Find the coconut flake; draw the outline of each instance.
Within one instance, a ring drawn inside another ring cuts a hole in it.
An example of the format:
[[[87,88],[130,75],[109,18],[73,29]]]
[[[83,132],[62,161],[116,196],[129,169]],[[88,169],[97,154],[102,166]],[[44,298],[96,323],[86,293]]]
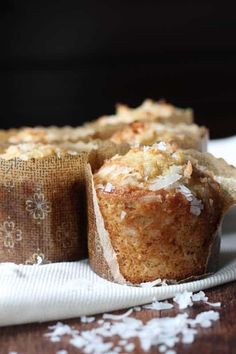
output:
[[[167,349],[166,354],[176,354],[176,351],[172,350],[168,350]]]
[[[128,341],[126,340],[121,340],[117,343],[121,346],[124,346],[128,344]]]
[[[213,303],[208,301],[208,298],[203,291],[199,291],[201,292],[192,295],[192,301],[196,302],[197,301],[202,301],[206,304],[213,307],[221,307],[221,302],[217,302]]]
[[[83,316],[81,317],[80,318],[81,322],[84,323],[90,323],[94,322],[96,318],[91,316],[92,317]]]
[[[159,277],[159,279],[157,279],[151,282],[145,282],[140,284],[140,287],[146,288],[153,287],[157,285],[159,285],[163,282],[162,281]]]
[[[214,302],[216,303],[208,302],[207,300],[206,304],[213,307],[221,307],[221,302]]]
[[[144,144],[143,149],[143,151],[146,152],[150,150],[152,148],[149,146],[145,146]]]
[[[49,337],[52,342],[59,342],[61,337],[65,335],[75,336],[78,335],[79,332],[68,325],[58,322],[56,325],[47,327],[52,331],[52,332],[44,334],[44,336]]]
[[[134,309],[134,311],[140,312],[142,310],[141,306],[136,306],[132,309]]]
[[[124,349],[125,349],[126,352],[132,352],[135,348],[135,347],[134,343],[130,343],[126,345]]]
[[[104,191],[109,193],[114,189],[113,185],[109,182],[108,182],[105,187]]]
[[[160,353],[162,353],[166,352],[167,348],[165,345],[160,345],[162,346],[158,346],[160,347],[158,348]]]
[[[152,148],[157,149],[161,151],[166,151],[167,149],[167,144],[164,142],[158,142],[160,143],[156,143],[152,145]]]
[[[201,200],[195,197],[192,193],[190,189],[189,189],[185,186],[181,184],[176,188],[181,194],[185,196],[185,197],[190,203],[190,213],[192,213],[194,215],[199,216],[204,208],[204,206]]]
[[[178,166],[171,166],[165,175],[160,176],[149,181],[149,184],[148,189],[150,190],[155,191],[166,188],[172,185],[182,178],[182,174],[180,174],[182,170],[182,167]]]
[[[192,295],[192,301],[195,302],[203,301],[206,302],[208,301],[208,298],[203,291],[201,291],[197,293]]]
[[[120,219],[123,220],[124,220],[127,214],[126,212],[122,210],[120,215]]]
[[[163,302],[156,301],[151,304],[150,304],[143,306],[143,308],[153,310],[167,310],[173,308],[173,305],[166,301],[164,302]]]
[[[177,303],[179,307],[179,309],[186,309],[188,307],[193,305],[192,298],[192,292],[184,291],[184,292],[176,294],[176,295],[173,300],[173,301]]]
[[[193,195],[190,189],[189,189],[184,185],[180,184],[182,185],[180,185],[176,188],[179,192],[180,191],[181,194],[185,196],[185,197],[188,201],[192,201],[193,197]]]
[[[115,320],[119,320],[124,319],[124,318],[129,316],[133,311],[133,309],[129,309],[128,311],[123,314],[119,315],[109,314],[105,314],[103,315],[103,319]]]
[[[194,197],[192,201],[191,200],[190,212],[194,215],[198,216],[202,213],[201,212],[204,208],[204,206],[201,200],[200,200],[195,197]]]
[[[219,319],[219,313],[211,310],[212,311],[206,311],[201,313],[197,315],[195,321],[195,325],[198,324],[202,327],[205,328],[207,328],[211,326],[213,321],[215,321]]]

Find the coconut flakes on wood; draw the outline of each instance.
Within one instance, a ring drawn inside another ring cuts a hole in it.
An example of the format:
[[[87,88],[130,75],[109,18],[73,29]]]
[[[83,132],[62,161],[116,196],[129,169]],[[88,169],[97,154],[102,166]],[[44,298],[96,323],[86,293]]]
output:
[[[50,338],[52,342],[60,340],[65,334],[71,336],[70,344],[86,353],[97,354],[111,354],[136,351],[135,343],[129,341],[138,337],[142,351],[148,352],[152,346],[158,346],[159,352],[167,354],[175,354],[174,346],[179,343],[188,344],[193,343],[197,334],[197,327],[208,328],[219,319],[219,313],[215,311],[205,311],[200,313],[194,318],[190,318],[188,313],[181,313],[174,317],[169,317],[153,318],[145,323],[135,318],[129,317],[133,310],[131,309],[121,315],[104,314],[103,319],[96,322],[99,326],[90,330],[78,331],[67,325],[59,322],[54,326],[48,328],[52,331],[44,335]],[[202,291],[196,294],[186,291],[175,295],[175,300],[182,309],[193,305],[193,302],[202,301],[208,305],[208,299]],[[170,304],[166,302],[155,302],[158,306],[162,307]],[[116,335],[120,338],[118,343],[114,344],[113,339]],[[143,308],[148,308],[148,305]]]

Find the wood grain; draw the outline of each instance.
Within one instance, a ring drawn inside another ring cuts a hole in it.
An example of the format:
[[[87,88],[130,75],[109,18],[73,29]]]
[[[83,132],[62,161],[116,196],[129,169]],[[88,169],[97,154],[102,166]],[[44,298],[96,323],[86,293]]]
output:
[[[217,302],[221,301],[223,306],[219,309],[220,315],[220,321],[216,322],[211,329],[199,329],[199,332],[194,343],[190,345],[179,345],[175,348],[178,354],[236,354],[236,323],[235,319],[236,311],[236,282],[235,282],[206,291],[209,301]],[[11,351],[15,351],[19,354],[56,354],[57,351],[63,349],[68,351],[69,354],[83,353],[70,345],[68,337],[64,337],[60,343],[52,343],[44,335],[48,330],[49,325],[55,324],[55,321],[50,323],[34,324],[6,327],[1,328],[0,333],[0,354],[7,354]],[[176,305],[172,310],[158,311],[143,310],[140,312],[135,312],[133,316],[138,319],[146,321],[159,316],[172,316],[179,312]],[[62,321],[80,330],[84,330],[93,328],[94,324],[81,324],[79,319]],[[190,316],[194,316],[201,311],[210,310],[208,305],[198,304],[187,310]],[[137,341],[135,341],[136,346],[135,353],[139,354],[143,353]],[[154,347],[149,353],[153,354],[158,352],[158,348]],[[115,343],[118,338],[114,338]],[[102,316],[97,316],[98,319]]]

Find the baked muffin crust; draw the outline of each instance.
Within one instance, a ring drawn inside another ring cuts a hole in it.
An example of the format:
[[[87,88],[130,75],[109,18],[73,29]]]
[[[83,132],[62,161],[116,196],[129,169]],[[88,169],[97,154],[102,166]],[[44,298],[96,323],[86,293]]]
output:
[[[204,127],[200,127],[195,124],[189,124],[181,123],[177,125],[173,124],[164,124],[153,122],[135,122],[126,126],[121,130],[114,133],[110,140],[115,143],[119,143],[124,142],[128,143],[132,146],[140,144],[143,145],[151,145],[157,142],[163,141],[167,143],[175,144],[177,146],[181,148],[188,149],[192,148],[201,151],[205,151],[208,137],[208,130]]]
[[[164,124],[169,123],[177,124],[182,123],[191,124],[193,121],[193,111],[188,108],[186,109],[178,108],[172,105],[168,104],[163,101],[156,102],[149,99],[146,99],[140,106],[136,108],[131,108],[126,105],[122,104],[118,104],[116,109],[116,113],[112,115],[107,116],[103,116],[97,119],[92,122],[84,124],[84,127],[91,128],[95,130],[94,138],[106,139],[110,138],[115,132],[121,129],[125,126],[136,121],[146,122],[151,121],[162,123]]]
[[[221,187],[214,179],[200,171],[196,167],[190,160],[186,160],[185,153],[181,150],[176,151],[162,143],[151,147],[133,148],[124,156],[117,156],[106,162],[94,177],[94,182],[99,206],[118,264],[121,275],[128,283],[136,284],[154,280],[158,278],[178,281],[190,277],[204,274],[213,242],[221,219],[223,206],[220,194]],[[103,277],[98,265],[93,259],[93,250],[90,250],[92,268]]]
[[[8,131],[2,131],[2,134],[0,134],[3,140],[10,144],[31,143],[40,143],[49,144],[54,143],[69,142],[88,141],[93,137],[94,133],[94,129],[91,127],[77,127],[65,126],[63,127],[51,126],[49,127],[25,127],[18,129],[12,129]]]
[[[47,157],[54,156],[60,157],[65,155],[68,154],[72,155],[76,155],[76,151],[71,151],[67,149],[54,145],[37,143],[37,144],[32,143],[30,144],[24,143],[26,144],[11,145],[8,147],[2,150],[0,154],[0,158],[6,160],[11,160],[16,158],[21,160],[40,159]]]
[[[163,101],[154,101],[150,99],[146,99],[139,107],[133,108],[123,104],[117,104],[116,109],[116,115],[110,116],[104,116],[97,120],[98,125],[115,124],[118,122],[122,122],[127,124],[131,123],[135,121],[156,121],[164,123],[170,122],[175,123],[185,122],[186,123],[192,123],[193,119],[193,113],[191,109],[186,109],[178,108],[174,106]]]

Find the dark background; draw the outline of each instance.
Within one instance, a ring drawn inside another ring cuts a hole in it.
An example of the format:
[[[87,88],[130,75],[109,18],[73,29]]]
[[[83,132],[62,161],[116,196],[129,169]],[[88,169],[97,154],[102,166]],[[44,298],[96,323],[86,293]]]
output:
[[[1,0],[0,5],[0,89],[0,127],[27,125],[71,124],[76,125],[105,113],[112,114],[115,102],[122,102],[137,106],[146,97],[157,99],[164,98],[181,107],[191,106],[195,109],[196,120],[209,126],[213,137],[232,135],[236,133],[236,13],[233,6],[234,2],[222,1],[180,1],[175,0],[151,1],[125,1],[81,0],[67,1]]]

